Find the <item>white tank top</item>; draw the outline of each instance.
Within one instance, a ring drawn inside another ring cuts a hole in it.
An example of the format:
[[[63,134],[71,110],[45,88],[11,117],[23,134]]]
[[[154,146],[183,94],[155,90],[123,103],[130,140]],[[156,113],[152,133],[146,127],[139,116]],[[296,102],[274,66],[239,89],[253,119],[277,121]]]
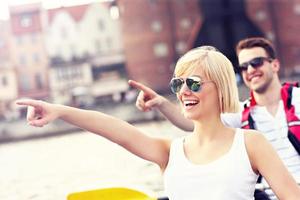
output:
[[[184,138],[178,138],[173,141],[171,145],[168,165],[164,173],[164,178],[165,192],[170,200],[253,200],[255,186],[258,176],[253,172],[246,149],[243,131],[240,129],[235,129],[237,130],[234,137],[233,143],[230,149],[226,154],[214,161],[207,164],[192,164],[186,157],[184,151]]]

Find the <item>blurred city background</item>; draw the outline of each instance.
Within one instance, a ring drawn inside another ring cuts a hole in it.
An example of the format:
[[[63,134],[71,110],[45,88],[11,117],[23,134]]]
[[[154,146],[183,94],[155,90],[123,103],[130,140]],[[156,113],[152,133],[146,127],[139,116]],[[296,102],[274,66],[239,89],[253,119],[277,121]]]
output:
[[[68,192],[121,184],[138,186],[155,195],[163,194],[159,169],[148,162],[140,161],[102,138],[98,139],[60,121],[52,123],[41,129],[27,126],[25,118],[26,110],[13,104],[16,99],[25,98],[43,99],[50,102],[97,110],[116,116],[136,125],[144,131],[166,137],[173,137],[183,133],[165,121],[156,110],[143,114],[136,109],[134,103],[138,92],[128,86],[127,80],[132,79],[142,82],[175,102],[175,97],[171,95],[168,86],[177,59],[189,49],[202,45],[214,45],[233,62],[242,101],[249,95],[243,84],[237,66],[237,61],[234,50],[236,43],[241,39],[252,36],[263,36],[274,42],[281,62],[280,76],[284,80],[300,80],[300,0],[150,0],[62,1],[37,1],[15,0],[13,1],[1,1],[0,38],[0,181],[0,199],[64,199]]]

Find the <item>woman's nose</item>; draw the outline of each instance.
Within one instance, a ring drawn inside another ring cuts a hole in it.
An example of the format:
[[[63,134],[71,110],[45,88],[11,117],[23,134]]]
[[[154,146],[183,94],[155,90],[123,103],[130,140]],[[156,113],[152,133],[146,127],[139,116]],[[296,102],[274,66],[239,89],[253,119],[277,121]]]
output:
[[[186,94],[190,94],[191,92],[191,90],[187,87],[186,83],[184,83],[179,92],[181,94],[179,95]]]

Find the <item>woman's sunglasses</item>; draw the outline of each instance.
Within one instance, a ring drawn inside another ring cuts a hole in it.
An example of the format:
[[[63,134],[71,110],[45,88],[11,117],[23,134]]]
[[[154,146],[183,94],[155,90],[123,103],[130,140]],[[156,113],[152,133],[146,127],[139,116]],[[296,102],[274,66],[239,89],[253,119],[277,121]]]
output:
[[[250,64],[253,68],[257,69],[256,68],[260,67],[264,64],[264,60],[265,61],[271,62],[273,59],[271,58],[261,57],[258,57],[254,58],[251,60],[247,62],[242,63],[239,67],[240,70],[243,71],[247,71]]]
[[[171,91],[175,94],[179,92],[185,82],[189,90],[191,90],[193,92],[197,92],[201,90],[201,86],[206,82],[213,82],[211,81],[203,81],[200,77],[194,76],[192,76],[185,79],[181,78],[172,78],[169,85],[170,85]]]

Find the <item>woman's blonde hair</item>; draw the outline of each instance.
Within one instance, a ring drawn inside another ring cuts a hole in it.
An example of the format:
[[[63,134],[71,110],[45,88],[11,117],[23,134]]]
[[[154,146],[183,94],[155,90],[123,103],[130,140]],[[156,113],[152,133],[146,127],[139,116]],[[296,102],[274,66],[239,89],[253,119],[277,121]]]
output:
[[[210,46],[202,46],[189,51],[181,57],[178,61],[176,65],[174,74],[176,77],[181,76],[188,73],[189,74],[193,72],[196,68],[200,67],[203,71],[205,77],[209,80],[213,81],[218,89],[219,97],[219,102],[220,108],[222,113],[229,112],[238,112],[240,107],[239,106],[239,101],[238,92],[235,75],[232,64],[229,59],[216,49]]]

